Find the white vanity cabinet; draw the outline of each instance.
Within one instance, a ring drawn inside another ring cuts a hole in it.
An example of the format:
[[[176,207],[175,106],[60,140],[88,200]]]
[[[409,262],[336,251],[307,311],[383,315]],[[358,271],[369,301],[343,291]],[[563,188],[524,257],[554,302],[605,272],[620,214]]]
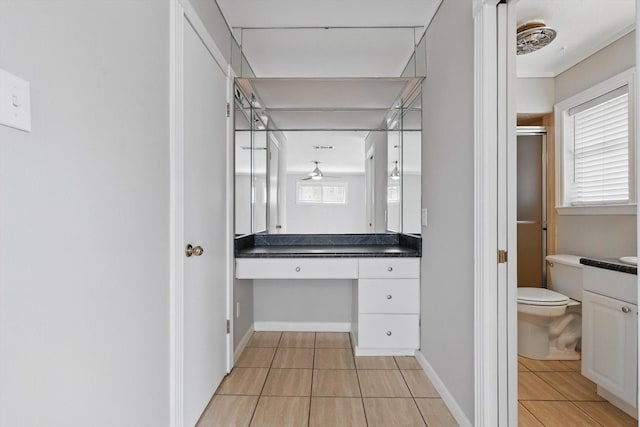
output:
[[[354,286],[354,310],[357,314],[357,322],[352,329],[355,355],[412,355],[419,346],[419,312],[420,308],[419,259],[413,258],[374,258],[360,260],[359,269],[359,280]]]
[[[318,257],[308,258],[236,258],[236,278],[241,279],[353,279],[352,300],[352,318],[351,333],[356,355],[413,355],[419,347],[420,323],[420,258],[413,257],[333,258]]]
[[[632,407],[637,407],[637,354],[638,312],[636,292],[637,288],[637,275],[585,266],[583,270],[582,331],[582,374],[593,381],[598,385],[598,393],[609,399],[613,395],[612,404],[618,399]]]

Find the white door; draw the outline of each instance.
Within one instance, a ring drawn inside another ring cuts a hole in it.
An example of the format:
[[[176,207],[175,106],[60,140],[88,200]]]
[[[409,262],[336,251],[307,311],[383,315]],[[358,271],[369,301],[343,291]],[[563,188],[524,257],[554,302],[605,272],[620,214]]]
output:
[[[204,248],[201,255],[194,254],[184,259],[183,333],[184,339],[183,367],[184,377],[184,426],[194,426],[226,372],[227,335],[226,328],[226,265],[228,255],[226,245],[226,181],[226,117],[227,79],[225,74],[186,18],[184,24],[184,96],[183,100],[184,140],[184,206],[183,210],[184,244]]]

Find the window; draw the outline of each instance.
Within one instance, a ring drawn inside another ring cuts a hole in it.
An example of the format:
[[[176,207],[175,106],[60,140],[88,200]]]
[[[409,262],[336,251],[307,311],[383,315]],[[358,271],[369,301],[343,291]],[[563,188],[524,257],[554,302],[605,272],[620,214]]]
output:
[[[298,204],[347,204],[347,183],[317,183],[297,182],[297,195],[296,200]]]
[[[615,205],[630,205],[635,203],[634,191],[635,187],[634,136],[632,83],[633,73],[627,72],[557,105],[556,112],[560,119],[560,137],[562,174],[558,174],[562,182],[561,195],[558,205],[561,208],[605,207]]]

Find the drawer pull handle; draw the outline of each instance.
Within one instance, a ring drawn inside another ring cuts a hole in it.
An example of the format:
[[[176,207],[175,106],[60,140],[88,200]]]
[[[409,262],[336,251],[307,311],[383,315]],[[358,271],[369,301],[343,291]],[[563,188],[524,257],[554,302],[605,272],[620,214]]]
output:
[[[391,336],[392,334],[392,332],[391,331],[387,331],[386,334],[387,336]]]
[[[629,307],[625,306],[622,307],[622,312],[624,313],[628,313],[632,310]]]
[[[390,294],[386,296],[387,301],[388,300],[391,300],[392,299],[392,295]]]
[[[393,267],[390,266],[386,269],[390,272],[394,271],[393,270]]]
[[[298,266],[299,267],[296,267],[295,271],[298,272],[302,271],[300,270],[302,269]]]

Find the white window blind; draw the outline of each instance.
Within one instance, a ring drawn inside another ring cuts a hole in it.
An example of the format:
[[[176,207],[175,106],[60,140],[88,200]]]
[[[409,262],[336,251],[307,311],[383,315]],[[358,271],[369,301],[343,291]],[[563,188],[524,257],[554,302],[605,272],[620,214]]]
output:
[[[570,187],[565,195],[568,204],[575,206],[629,203],[629,101],[628,86],[624,86],[570,109],[566,125],[567,135],[573,143],[570,152],[573,168],[569,181]]]

